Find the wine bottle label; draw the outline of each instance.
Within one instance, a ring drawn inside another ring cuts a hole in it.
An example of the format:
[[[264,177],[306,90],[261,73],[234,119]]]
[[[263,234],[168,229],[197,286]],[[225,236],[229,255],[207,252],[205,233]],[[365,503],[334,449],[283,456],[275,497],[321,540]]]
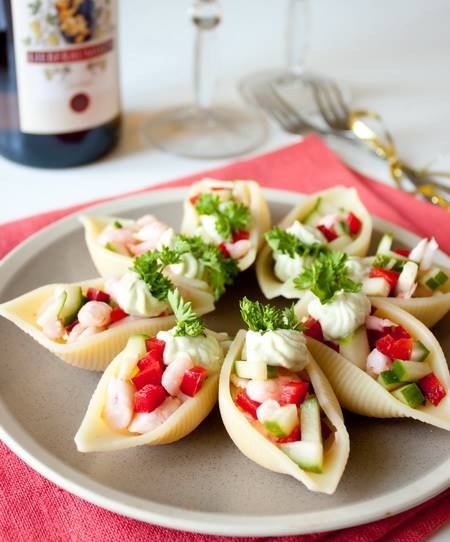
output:
[[[109,121],[120,112],[117,67],[116,35],[117,7],[116,0],[12,0],[12,8],[20,129],[27,134],[60,134],[88,129]]]

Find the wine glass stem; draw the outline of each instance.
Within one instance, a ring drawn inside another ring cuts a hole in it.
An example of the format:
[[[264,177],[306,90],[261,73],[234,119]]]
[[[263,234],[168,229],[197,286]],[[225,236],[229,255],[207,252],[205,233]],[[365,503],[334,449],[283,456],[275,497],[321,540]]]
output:
[[[306,59],[309,45],[310,35],[310,4],[309,0],[288,0],[286,27],[286,58],[288,70],[296,75],[301,74],[305,71],[306,65]]]
[[[196,33],[194,51],[194,89],[196,106],[200,109],[206,109],[211,108],[216,80],[217,52],[217,28],[221,20],[221,10],[219,2],[215,0],[197,0],[192,3],[191,12],[192,19],[196,27]]]

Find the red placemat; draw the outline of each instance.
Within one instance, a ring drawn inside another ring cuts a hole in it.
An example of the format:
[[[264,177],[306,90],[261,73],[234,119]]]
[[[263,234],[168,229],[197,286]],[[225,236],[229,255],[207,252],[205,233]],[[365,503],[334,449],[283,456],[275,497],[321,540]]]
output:
[[[102,509],[62,490],[32,470],[5,446],[0,443],[0,540],[5,542],[78,541],[82,542],[101,541],[183,542],[218,541],[225,538],[185,533],[135,521]],[[206,176],[222,179],[255,179],[265,186],[309,193],[339,184],[356,187],[360,195],[370,212],[424,236],[435,236],[444,251],[450,252],[450,216],[446,211],[417,200],[406,194],[351,172],[317,136],[311,136],[302,142],[268,154],[168,183],[163,186],[182,186]],[[333,532],[291,537],[272,537],[266,540],[311,542],[316,541],[358,542],[387,541],[418,542],[426,539],[435,531],[450,520],[450,489],[427,502],[406,512],[366,525]],[[89,202],[67,209],[54,211],[0,225],[0,258],[22,240],[44,226],[64,216],[98,202]],[[251,541],[256,538],[227,538],[236,541],[242,540]]]

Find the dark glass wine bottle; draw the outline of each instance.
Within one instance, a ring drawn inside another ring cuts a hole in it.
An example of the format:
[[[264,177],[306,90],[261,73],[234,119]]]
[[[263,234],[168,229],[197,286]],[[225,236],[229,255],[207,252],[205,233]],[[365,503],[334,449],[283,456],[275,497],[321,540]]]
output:
[[[58,168],[75,166],[91,162],[108,152],[117,142],[120,131],[120,105],[117,66],[117,5],[115,0],[0,0],[0,154],[19,163],[39,167]]]

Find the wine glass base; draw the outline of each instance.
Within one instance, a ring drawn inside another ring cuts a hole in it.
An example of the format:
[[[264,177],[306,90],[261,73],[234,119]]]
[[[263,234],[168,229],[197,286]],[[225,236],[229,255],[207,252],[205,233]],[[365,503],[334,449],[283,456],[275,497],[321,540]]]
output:
[[[200,109],[192,105],[173,108],[162,112],[149,119],[144,127],[145,134],[152,143],[160,149],[169,153],[189,157],[210,159],[231,157],[251,151],[258,146],[265,140],[267,133],[266,122],[260,114],[247,109],[233,106],[216,106],[210,109]]]

